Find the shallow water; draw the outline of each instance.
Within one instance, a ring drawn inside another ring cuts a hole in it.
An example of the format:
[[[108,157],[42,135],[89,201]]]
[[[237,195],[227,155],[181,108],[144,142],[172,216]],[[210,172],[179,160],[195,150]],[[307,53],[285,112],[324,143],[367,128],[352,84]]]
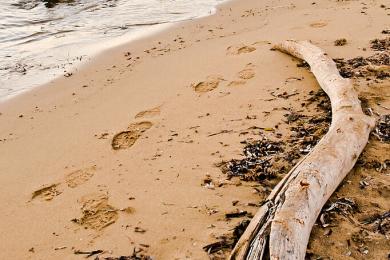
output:
[[[215,6],[224,0],[63,0],[56,4],[51,4],[46,0],[0,0],[0,99],[4,99],[48,81],[58,75],[63,74],[73,66],[81,61],[102,50],[135,37],[143,32],[150,32],[158,29],[156,25],[170,23],[207,15],[213,12]]]

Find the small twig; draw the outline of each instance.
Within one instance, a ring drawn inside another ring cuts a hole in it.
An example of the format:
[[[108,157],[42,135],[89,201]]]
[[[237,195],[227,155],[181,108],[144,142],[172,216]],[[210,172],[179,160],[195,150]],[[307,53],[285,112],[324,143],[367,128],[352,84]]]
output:
[[[230,133],[234,131],[230,130],[222,130],[222,131],[208,135],[208,137],[214,136],[217,135],[226,133]]]

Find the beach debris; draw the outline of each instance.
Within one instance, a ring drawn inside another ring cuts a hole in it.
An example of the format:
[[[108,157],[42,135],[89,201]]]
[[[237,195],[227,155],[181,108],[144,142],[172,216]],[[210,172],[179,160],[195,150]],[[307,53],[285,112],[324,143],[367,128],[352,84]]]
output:
[[[208,135],[208,137],[209,137],[222,134],[234,132],[231,130],[221,130],[221,131],[214,133]]]
[[[222,171],[228,175],[228,177],[232,177],[236,176],[243,180],[250,181],[259,181],[263,180],[267,178],[272,178],[274,174],[272,170],[270,161],[274,155],[278,153],[283,151],[281,142],[271,141],[265,138],[263,139],[247,145],[245,146],[243,151],[245,158],[240,160],[232,160],[228,162],[222,166]]]
[[[248,213],[247,211],[243,210],[236,210],[238,211],[227,213],[226,212],[225,216],[227,219],[236,218],[243,217],[247,215]]]
[[[142,251],[145,251],[141,248],[134,248],[132,254],[127,256],[123,256],[113,257],[112,256],[108,257],[100,257],[98,256],[94,259],[97,260],[152,260],[154,259],[150,256],[143,254]],[[145,247],[148,247],[146,244]],[[140,245],[142,246],[141,243]]]
[[[374,76],[379,79],[384,79],[390,77],[390,37],[383,39],[377,39],[370,41],[371,48],[377,52],[366,58],[360,56],[348,60],[340,59],[334,59],[342,77],[346,78],[357,77],[366,77],[368,81],[370,76]]]
[[[109,135],[109,133],[105,132],[106,133],[102,133],[99,135],[95,134],[95,136],[99,139],[107,139],[107,138]]]
[[[72,219],[72,222],[76,223],[82,226],[86,229],[91,228],[89,229],[100,230],[116,222],[118,218],[118,210],[112,206],[108,204],[108,195],[103,193],[94,193],[83,196],[80,201],[82,205],[81,209],[82,213],[82,217],[78,218]]]
[[[234,242],[232,239],[225,236],[222,236],[218,237],[219,241],[209,244],[203,247],[204,250],[210,255],[222,250],[230,249],[231,250],[234,246]]]
[[[343,100],[351,111],[358,111],[353,118],[342,112],[332,109],[336,114],[332,114],[332,127],[326,135],[322,144],[314,149],[298,163],[278,185],[267,198],[231,253],[230,259],[240,258],[244,259],[271,258],[304,258],[311,230],[320,210],[327,200],[340,184],[346,175],[353,167],[358,157],[367,143],[369,135],[374,125],[375,119],[367,116],[363,113],[354,87],[350,81],[343,80],[337,71],[335,64],[324,51],[307,41],[301,41],[287,40],[275,46],[276,49],[301,59],[305,58],[312,67],[312,72],[321,86],[331,98],[333,105]],[[347,148],[335,151],[334,147],[341,144]],[[365,124],[356,123],[355,116],[361,120],[367,120]],[[301,125],[306,126],[304,120],[297,120]],[[349,200],[342,202],[352,207]],[[345,93],[350,93],[350,97],[345,99]],[[312,194],[318,191],[316,196],[307,195]],[[350,125],[344,126],[349,119]],[[328,172],[333,173],[330,179]],[[360,146],[353,146],[352,142]],[[317,130],[322,133],[322,128]],[[340,93],[340,87],[344,92]],[[310,192],[307,190],[310,185]],[[336,161],[341,164],[334,163]]]
[[[334,59],[340,72],[340,75],[345,78],[360,77],[366,77],[373,76],[379,79],[384,79],[390,77],[390,54],[383,52],[381,53],[377,53],[371,56],[364,58],[360,56],[352,59],[347,60],[341,59]]]
[[[363,156],[360,156],[357,162],[357,165],[366,169],[374,169],[378,172],[385,172],[389,170],[390,170],[390,159],[387,159],[382,162],[378,161],[379,160],[371,159],[369,160],[365,158],[364,153]]]
[[[343,46],[347,44],[347,40],[344,38],[339,39],[335,40],[334,45],[337,46]]]
[[[304,117],[304,116],[296,112],[292,111],[289,112],[291,113],[285,114],[284,113],[284,118],[285,116],[288,124],[289,124],[294,122],[303,117]]]
[[[99,250],[87,251],[76,250],[75,249],[74,254],[78,255],[83,254],[81,255],[86,255],[87,259],[88,258],[95,255],[100,254],[104,252],[103,250]]]
[[[328,23],[324,21],[316,21],[318,22],[314,22],[310,24],[310,27],[316,28],[320,28],[324,27],[328,25]]]
[[[377,232],[382,234],[386,236],[390,236],[390,211],[388,211],[381,214],[377,213],[371,216],[366,218],[362,221],[361,220],[361,224],[365,225],[369,225],[372,232]]]
[[[356,202],[351,198],[339,198],[334,202],[329,201],[329,202],[325,205],[320,214],[317,221],[320,223],[323,228],[329,227],[330,226],[334,226],[335,215],[341,215],[345,217],[353,223],[355,223],[350,216],[359,211],[359,208]]]
[[[299,94],[296,90],[295,92],[289,93],[285,91],[281,93],[276,93],[273,91],[269,93],[271,94],[271,95],[275,97],[286,99],[287,99],[292,96],[298,95]]]
[[[300,60],[297,64],[296,66],[299,67],[303,68],[310,69],[310,65],[305,61],[304,60]]]
[[[390,34],[390,29],[384,29],[384,31],[383,29],[381,33],[384,34]]]
[[[250,220],[246,219],[237,224],[233,229],[233,233],[227,234],[217,237],[218,241],[207,245],[202,248],[210,255],[224,257],[226,253],[233,249],[235,245],[239,239],[242,235],[249,224]]]
[[[388,143],[390,142],[390,114],[388,114],[380,117],[380,118],[375,129],[372,134],[377,137],[380,141]]]
[[[66,249],[68,247],[66,246],[62,246],[58,247],[55,247],[54,249],[55,251],[60,250]]]
[[[137,226],[137,227],[134,228],[134,232],[139,233],[145,233],[146,231],[146,230],[142,228]]]
[[[31,200],[33,200],[37,198],[41,198],[42,200],[49,201],[51,200],[55,197],[61,194],[62,192],[58,190],[58,185],[60,184],[53,184],[49,185],[46,185],[39,189],[33,192],[32,195]]]
[[[215,214],[219,212],[216,208],[215,210],[215,207],[210,207],[206,205],[205,206],[205,210],[207,214],[208,215],[210,216]]]
[[[338,200],[332,203],[327,207],[325,205],[323,212],[335,212],[341,214],[345,216],[350,215],[354,213],[359,211],[359,208],[356,202],[351,198],[339,198]]]
[[[142,135],[146,130],[150,129],[153,125],[151,122],[147,121],[143,121],[138,123],[134,123],[130,125],[129,126],[127,131],[123,131],[117,134],[113,137],[111,145],[114,150],[125,149],[126,149],[132,146]]]
[[[288,113],[284,115],[287,119],[286,123],[290,124],[290,133],[288,137],[288,142],[275,140],[263,137],[259,140],[250,142],[244,141],[245,146],[243,150],[244,159],[235,159],[218,164],[222,172],[228,175],[228,178],[237,177],[245,181],[257,181],[267,186],[273,187],[281,177],[285,173],[304,155],[310,152],[326,132],[329,127],[331,120],[331,110],[329,98],[322,90],[318,91],[313,91],[309,92],[310,97],[306,101],[306,105],[316,104],[315,108],[318,114],[309,117],[292,110],[287,109]],[[260,130],[274,134],[277,139],[279,133],[276,133],[274,128],[270,128],[254,127],[253,129]]]
[[[386,51],[390,50],[390,37],[388,37],[384,39],[375,39],[370,41],[371,47],[371,49],[378,51]]]

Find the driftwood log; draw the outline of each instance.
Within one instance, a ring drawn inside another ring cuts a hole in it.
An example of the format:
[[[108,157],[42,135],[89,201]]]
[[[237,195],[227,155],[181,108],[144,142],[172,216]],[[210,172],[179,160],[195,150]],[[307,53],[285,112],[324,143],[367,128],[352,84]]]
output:
[[[328,132],[320,141],[309,154],[304,157],[277,185],[251,221],[230,255],[230,259],[275,259],[279,260],[294,259],[304,259],[311,230],[323,206],[345,177],[352,168],[368,141],[369,135],[375,124],[375,120],[363,113],[358,96],[350,80],[341,77],[335,64],[331,58],[319,48],[307,41],[295,41],[289,40],[277,45],[275,49],[306,61],[309,65],[320,86],[327,94],[331,100],[332,112],[332,122]]]

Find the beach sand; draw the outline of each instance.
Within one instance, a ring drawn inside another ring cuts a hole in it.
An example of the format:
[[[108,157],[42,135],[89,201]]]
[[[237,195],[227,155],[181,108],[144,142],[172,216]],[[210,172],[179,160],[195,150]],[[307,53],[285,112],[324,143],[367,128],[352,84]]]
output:
[[[211,16],[177,24],[164,31],[105,52],[73,73],[0,104],[0,217],[0,259],[83,259],[86,255],[77,253],[98,250],[101,259],[106,256],[132,255],[134,248],[156,259],[209,259],[208,255],[202,248],[231,231],[243,218],[226,219],[225,214],[239,209],[254,214],[271,189],[260,182],[246,182],[236,178],[229,179],[215,164],[242,157],[243,141],[256,140],[279,133],[280,140],[288,141],[290,131],[284,115],[290,111],[300,111],[308,116],[315,115],[315,109],[300,105],[320,87],[309,70],[297,67],[298,61],[285,54],[271,50],[273,44],[286,39],[310,40],[335,58],[367,57],[375,53],[370,47],[370,40],[387,37],[381,31],[390,28],[390,6],[380,6],[387,1],[270,1],[239,0],[218,6],[218,12]],[[337,213],[333,224],[325,228],[315,225],[309,245],[310,257],[322,256],[334,259],[387,259],[390,244],[386,236],[361,224],[362,218],[389,211],[389,171],[360,166],[352,171],[334,196],[353,198],[361,209],[346,216]],[[358,79],[354,84],[377,114],[388,114],[390,105],[389,78],[372,80]],[[382,162],[389,158],[389,145],[372,138],[364,156]],[[335,46],[334,41],[341,38],[347,39],[346,46]],[[362,188],[360,183],[363,179],[369,184]]]

